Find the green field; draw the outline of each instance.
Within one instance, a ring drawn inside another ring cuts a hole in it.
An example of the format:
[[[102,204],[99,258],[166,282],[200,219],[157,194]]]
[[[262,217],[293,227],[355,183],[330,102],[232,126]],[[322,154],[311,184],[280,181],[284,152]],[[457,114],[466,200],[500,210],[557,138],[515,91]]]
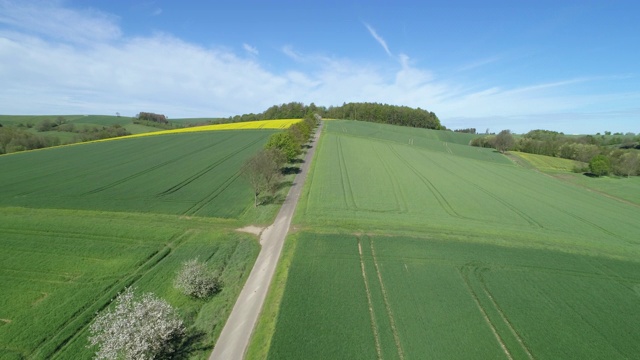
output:
[[[237,218],[252,210],[252,192],[244,180],[239,175],[239,170],[244,160],[261,148],[273,131],[263,130],[242,130],[169,135],[111,141],[56,148],[33,152],[12,154],[0,157],[0,206],[14,206],[136,212],[149,212],[191,216],[195,215],[228,218]]]
[[[295,220],[298,237],[270,343],[261,339],[270,359],[325,358],[363,359],[476,358],[632,358],[640,351],[638,323],[640,319],[640,208],[515,164],[493,150],[467,147],[451,133],[448,139],[440,139],[430,131],[344,121],[327,121]]]
[[[587,166],[587,164],[578,161],[567,159],[527,153],[512,151],[510,153],[519,157],[529,163],[532,167],[542,171],[551,172],[572,172],[576,167],[581,168]]]
[[[136,286],[140,292],[151,291],[176,307],[189,328],[190,347],[184,349],[190,358],[207,358],[258,254],[259,245],[255,236],[239,233],[236,229],[247,224],[270,224],[280,206],[279,201],[254,209],[252,189],[238,173],[243,161],[261,148],[274,130],[239,130],[167,135],[75,145],[0,156],[0,329],[0,359],[76,359],[91,358],[92,350],[87,348],[87,326],[97,312],[105,307],[114,296],[128,286]],[[172,287],[173,278],[183,262],[197,256],[222,275],[223,291],[208,300],[190,300]],[[286,191],[285,186],[277,196],[281,199]]]

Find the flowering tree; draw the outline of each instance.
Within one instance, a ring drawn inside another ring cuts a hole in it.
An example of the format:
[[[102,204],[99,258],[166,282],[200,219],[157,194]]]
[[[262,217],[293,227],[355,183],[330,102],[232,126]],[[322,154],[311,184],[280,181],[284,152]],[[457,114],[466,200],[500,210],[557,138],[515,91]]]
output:
[[[90,327],[89,347],[99,346],[95,355],[95,359],[151,359],[174,352],[174,347],[184,334],[185,330],[182,320],[177,316],[174,308],[165,301],[150,293],[146,293],[138,297],[134,293],[134,289],[128,288],[114,299],[115,306],[106,310],[98,315]]]
[[[174,286],[184,294],[188,296],[199,298],[205,298],[221,290],[221,285],[218,279],[207,267],[205,263],[199,261],[197,258],[184,262],[182,268],[179,272],[174,282]]]

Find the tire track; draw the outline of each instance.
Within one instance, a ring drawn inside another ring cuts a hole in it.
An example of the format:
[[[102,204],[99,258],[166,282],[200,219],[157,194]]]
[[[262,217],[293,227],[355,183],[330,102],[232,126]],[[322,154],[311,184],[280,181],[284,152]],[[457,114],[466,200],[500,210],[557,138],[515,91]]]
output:
[[[373,244],[373,239],[370,237],[368,237],[373,260],[377,275],[378,279],[381,289],[386,310],[390,323],[391,327],[399,358],[402,360],[404,360],[404,351],[398,333],[397,328],[390,304],[389,303],[387,292],[383,282],[376,256]],[[360,245],[360,241],[358,244]]]
[[[216,188],[213,192],[210,193],[201,200],[186,210],[182,215],[195,215],[215,199],[221,194],[242,174],[238,171],[224,181],[220,187]]]
[[[174,158],[155,165],[143,170],[138,172],[115,181],[111,183],[97,188],[81,194],[83,196],[94,194],[104,191],[139,177],[163,167],[170,164],[180,161],[193,155],[203,151],[208,150],[226,142],[235,137],[237,135],[233,135],[223,140],[203,147],[192,151]]]
[[[349,175],[348,170],[344,156],[341,139],[338,135],[336,138],[339,158],[339,162],[342,181],[343,189],[345,196],[345,201],[347,205],[347,209],[352,210],[356,210],[358,209],[352,189]]]
[[[377,322],[375,316],[371,294],[366,274],[361,244],[360,237],[357,237],[357,242],[360,261],[362,275],[367,297],[368,304],[371,324],[372,331],[374,336],[377,358],[381,360],[383,358],[382,356],[380,340],[379,333],[377,326]]]
[[[529,359],[533,360],[534,358],[529,349],[525,344],[523,340],[519,334],[515,329],[504,313],[502,309],[499,305],[495,300],[493,296],[488,289],[485,281],[482,276],[482,272],[476,273],[481,269],[475,268],[474,272],[481,285],[482,289],[495,308],[505,324],[506,324],[510,331],[527,355]]]
[[[213,163],[207,166],[193,175],[173,186],[168,189],[161,192],[155,195],[161,197],[172,194],[180,190],[194,181],[208,173],[215,168],[230,159],[240,154],[257,143],[264,139],[260,137],[238,150],[231,153],[219,159]]]
[[[485,321],[491,330],[498,343],[502,349],[508,359],[513,360],[513,357],[493,323],[491,321],[486,311],[481,304],[477,295],[473,289],[470,283],[468,271],[468,267],[463,267],[461,270],[459,267],[458,271],[464,282],[472,298],[476,304],[482,315]]]
[[[399,213],[404,213],[408,212],[408,204],[405,196],[399,183],[397,177],[393,176],[393,172],[390,166],[383,158],[375,146],[371,146],[374,152],[382,164],[391,182],[397,207]]]
[[[450,170],[436,163],[423,153],[423,157],[427,159],[429,162],[442,170],[474,187],[492,198],[497,201],[520,217],[532,226],[540,228],[544,228],[544,226],[530,216],[525,213],[493,193],[477,184],[463,177],[458,176]]]
[[[441,207],[447,212],[450,216],[460,218],[465,218],[456,211],[437,188],[436,188],[431,181],[415,168],[412,164],[402,157],[392,145],[388,143],[389,150],[417,176],[427,187],[436,199]]]
[[[87,303],[73,314],[62,324],[58,328],[52,336],[41,343],[33,350],[29,357],[38,357],[53,358],[77,337],[90,324],[91,320],[85,320],[90,317],[90,312],[99,312],[109,305],[113,296],[121,291],[126,287],[131,286],[154,269],[161,263],[183,242],[191,236],[192,230],[188,230],[183,233],[173,238],[161,249],[153,253],[132,272],[120,279],[107,286],[99,297],[91,303]],[[47,346],[54,344],[64,331],[65,331],[75,326],[76,327],[71,334],[60,340],[59,344],[48,354],[40,354],[45,350]],[[84,321],[84,325],[75,323]]]

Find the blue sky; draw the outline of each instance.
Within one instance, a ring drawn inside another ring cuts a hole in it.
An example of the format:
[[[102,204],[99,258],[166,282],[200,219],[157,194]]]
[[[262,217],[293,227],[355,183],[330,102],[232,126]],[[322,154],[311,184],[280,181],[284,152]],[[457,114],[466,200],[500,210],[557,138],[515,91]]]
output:
[[[329,106],[354,101],[367,101],[419,107],[435,112],[447,128],[476,127],[479,131],[510,129],[518,133],[540,128],[572,133],[640,132],[640,4],[634,1],[344,1],[158,1],[143,0],[52,1],[0,0],[0,114],[113,114],[134,115],[142,110],[163,113],[170,117],[221,117],[264,110],[272,105],[294,101]]]

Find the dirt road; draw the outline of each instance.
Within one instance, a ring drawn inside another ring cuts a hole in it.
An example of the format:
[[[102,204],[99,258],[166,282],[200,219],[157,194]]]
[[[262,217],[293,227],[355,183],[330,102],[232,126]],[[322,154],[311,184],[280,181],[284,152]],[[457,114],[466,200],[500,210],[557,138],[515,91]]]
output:
[[[279,258],[291,221],[315,151],[322,126],[322,123],[317,129],[310,148],[304,158],[304,162],[301,166],[301,172],[295,177],[294,182],[273,224],[263,231],[260,240],[262,247],[251,272],[222,331],[209,360],[239,360],[243,358],[251,336],[261,310]]]

